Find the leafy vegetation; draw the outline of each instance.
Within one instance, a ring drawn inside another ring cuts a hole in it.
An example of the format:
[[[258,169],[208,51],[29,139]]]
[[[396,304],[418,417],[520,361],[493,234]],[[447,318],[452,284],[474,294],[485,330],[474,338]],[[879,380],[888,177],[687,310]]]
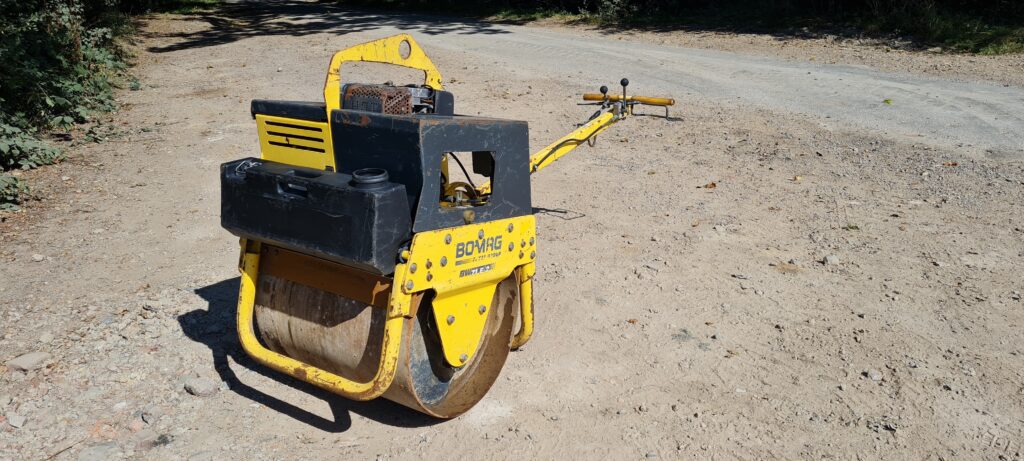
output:
[[[6,64],[0,67],[0,209],[13,209],[29,190],[26,184],[8,173],[12,170],[33,168],[58,161],[62,156],[59,150],[41,139],[42,135],[53,130],[66,130],[79,123],[89,121],[98,113],[114,109],[113,91],[126,67],[124,54],[117,40],[131,31],[129,15],[157,9],[184,9],[210,5],[215,0],[0,0],[0,60]]]

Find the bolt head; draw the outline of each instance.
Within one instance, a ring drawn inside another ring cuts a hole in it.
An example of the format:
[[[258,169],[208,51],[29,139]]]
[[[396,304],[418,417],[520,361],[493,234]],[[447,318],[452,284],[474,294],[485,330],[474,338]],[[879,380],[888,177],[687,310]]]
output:
[[[478,238],[484,238],[485,233],[484,232],[482,229],[478,231]]]
[[[535,241],[535,238],[530,236],[529,243],[531,246],[534,245]]]
[[[446,234],[445,238],[444,240],[446,244],[450,244],[452,242],[452,238],[450,234]]]
[[[511,251],[515,250],[514,249],[514,243],[510,242],[508,246],[508,250]]]
[[[409,290],[413,289],[414,285],[414,282],[410,280],[411,281],[407,281],[405,285],[406,289]]]
[[[521,245],[519,246],[524,247],[526,246],[526,242],[524,239],[522,242],[521,240]]]
[[[510,223],[507,228],[508,232],[512,232],[514,228],[514,225],[511,223]]]
[[[416,272],[418,268],[416,263],[412,263],[409,268],[409,269],[411,273],[415,273]]]
[[[461,362],[465,363],[468,359],[468,355],[466,354],[461,354],[459,358]]]
[[[534,259],[536,255],[535,251],[531,251],[530,258],[533,259]]]
[[[447,262],[447,258],[444,256],[441,257],[440,263],[442,267],[446,266]]]
[[[432,262],[428,259],[425,264],[425,266],[428,270],[429,269],[432,267]]]
[[[455,321],[456,320],[454,315],[448,315],[446,320],[448,325],[452,325]]]
[[[519,253],[519,258],[523,258],[524,257],[524,253],[525,252],[521,251]]]
[[[478,309],[478,311],[480,314],[484,314],[487,310],[486,306],[482,305],[480,305]]]
[[[428,282],[432,280],[433,277],[431,273],[429,273],[426,275],[426,279]]]

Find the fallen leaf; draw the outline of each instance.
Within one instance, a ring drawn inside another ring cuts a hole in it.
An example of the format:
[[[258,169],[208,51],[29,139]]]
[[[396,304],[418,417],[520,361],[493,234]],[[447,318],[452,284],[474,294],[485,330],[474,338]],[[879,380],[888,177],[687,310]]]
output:
[[[711,182],[697,188],[714,189],[718,186],[717,185],[716,182]]]
[[[794,176],[791,181],[798,182],[802,180],[802,176]]]
[[[796,273],[800,272],[800,268],[798,265],[785,262],[781,262],[775,266],[778,271],[782,273]]]
[[[951,162],[947,162],[943,163],[944,166],[951,167],[955,167],[959,165],[959,163],[955,161],[949,161]]]
[[[888,105],[892,105],[894,100],[886,98],[888,99],[884,99],[882,102]]]
[[[628,318],[627,323],[632,324],[636,324],[638,321],[638,319],[629,319]]]

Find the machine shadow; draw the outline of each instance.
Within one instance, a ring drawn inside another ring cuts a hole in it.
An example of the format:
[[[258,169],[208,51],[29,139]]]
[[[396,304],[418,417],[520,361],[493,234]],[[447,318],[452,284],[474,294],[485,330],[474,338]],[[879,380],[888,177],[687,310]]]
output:
[[[183,331],[189,338],[210,348],[215,370],[232,391],[239,395],[325,432],[338,433],[344,432],[352,426],[351,412],[384,424],[399,427],[424,427],[442,422],[384,399],[362,402],[351,401],[267,368],[251,359],[243,350],[238,340],[235,318],[238,289],[240,279],[236,277],[194,290],[209,304],[207,310],[198,309],[181,315],[177,318]],[[278,382],[322,399],[330,406],[334,420],[327,419],[242,383],[230,366],[229,358],[238,365]]]
[[[151,47],[147,51],[159,53],[227,44],[247,38],[279,35],[302,36],[320,33],[342,35],[385,27],[393,27],[404,31],[429,35],[450,34],[504,34],[509,32],[492,24],[468,19],[448,18],[423,14],[405,13],[397,14],[380,11],[344,8],[333,2],[313,2],[294,0],[244,0],[236,2],[225,3],[213,10],[190,15],[188,19],[199,18],[210,25],[206,30],[159,33],[142,31],[141,35],[148,38],[169,38],[181,40],[170,45]]]

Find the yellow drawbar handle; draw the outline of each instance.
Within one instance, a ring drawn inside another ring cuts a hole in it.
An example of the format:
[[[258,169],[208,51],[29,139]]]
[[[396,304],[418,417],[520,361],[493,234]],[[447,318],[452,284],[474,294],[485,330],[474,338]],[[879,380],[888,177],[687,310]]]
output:
[[[393,381],[396,371],[404,321],[404,317],[401,313],[411,300],[411,296],[403,294],[399,284],[394,285],[389,302],[388,312],[384,327],[383,343],[378,370],[369,382],[357,382],[275,352],[264,347],[255,336],[253,323],[257,277],[259,264],[260,243],[242,239],[242,257],[240,262],[241,280],[237,319],[237,328],[240,340],[245,352],[258,362],[268,367],[337,394],[353,400],[370,400],[382,395],[390,386]]]
[[[624,99],[628,102],[635,102],[648,105],[657,106],[671,106],[675,104],[674,98],[649,97],[645,96],[628,96]],[[612,102],[622,101],[623,97],[620,95],[606,95],[595,93],[585,93],[583,96],[583,100],[588,101],[602,101],[606,98]]]

